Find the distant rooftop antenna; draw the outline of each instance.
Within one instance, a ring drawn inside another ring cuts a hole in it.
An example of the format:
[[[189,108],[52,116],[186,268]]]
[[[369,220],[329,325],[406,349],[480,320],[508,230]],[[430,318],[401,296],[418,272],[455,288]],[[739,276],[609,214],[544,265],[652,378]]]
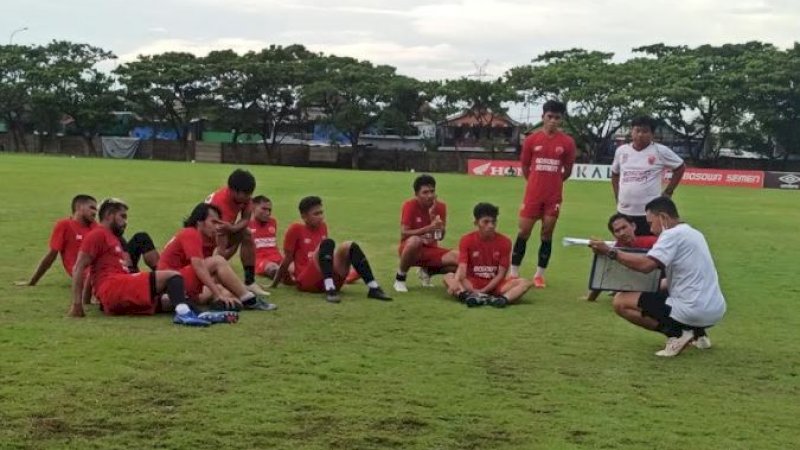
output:
[[[476,78],[480,80],[486,78],[491,77],[491,74],[487,73],[486,69],[490,62],[488,59],[479,64],[475,61],[472,62],[475,68],[475,73],[469,74],[468,77]]]

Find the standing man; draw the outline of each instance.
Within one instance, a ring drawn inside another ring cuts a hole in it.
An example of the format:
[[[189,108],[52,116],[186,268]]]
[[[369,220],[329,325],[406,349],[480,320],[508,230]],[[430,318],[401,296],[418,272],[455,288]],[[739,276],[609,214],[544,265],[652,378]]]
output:
[[[255,282],[255,245],[248,227],[252,213],[252,205],[251,198],[256,186],[256,180],[250,172],[241,169],[237,169],[230,174],[226,186],[209,195],[205,202],[216,206],[221,212],[221,220],[218,231],[216,252],[228,260],[239,250],[244,272],[244,281],[247,289],[257,295],[266,296],[270,294],[264,290]]]
[[[255,247],[256,265],[255,270],[256,274],[268,277],[273,279],[282,260],[282,256],[277,245],[277,222],[272,213],[273,208],[271,200],[263,195],[260,195],[253,198],[254,213],[249,225],[249,230],[253,238]]]
[[[574,140],[559,128],[566,113],[566,105],[560,101],[550,100],[543,105],[542,130],[532,134],[526,138],[523,144],[520,161],[523,175],[527,181],[525,192],[519,215],[519,230],[513,247],[511,267],[509,275],[513,277],[519,277],[519,269],[525,255],[528,240],[536,222],[541,220],[541,242],[539,247],[537,268],[533,281],[536,288],[547,287],[544,275],[551,256],[553,232],[559,216],[562,200],[563,182],[570,176],[576,156],[576,150]]]
[[[424,174],[417,177],[413,184],[415,197],[404,202],[401,211],[401,241],[398,249],[399,257],[399,265],[393,287],[398,292],[408,292],[406,281],[407,273],[412,266],[420,266],[419,274],[422,285],[428,287],[432,286],[430,276],[435,273],[454,272],[458,264],[458,252],[439,246],[438,242],[444,239],[447,216],[447,208],[445,203],[437,199],[436,192],[436,181],[432,176]]]
[[[648,235],[652,234],[645,218],[645,204],[661,195],[671,197],[681,180],[685,170],[684,161],[669,148],[653,141],[656,124],[655,120],[644,115],[631,120],[631,143],[620,146],[616,151],[612,165],[612,174],[611,181],[617,207],[617,211],[632,218],[636,224],[636,235]],[[671,169],[673,173],[668,186],[662,191],[662,180],[666,169]]]
[[[629,253],[607,246],[603,241],[591,240],[590,247],[598,254],[605,255],[630,269],[645,273],[660,269],[666,271],[667,291],[655,293],[623,292],[616,294],[613,305],[616,313],[633,324],[649,330],[660,332],[667,336],[666,347],[655,355],[669,357],[678,355],[686,346],[694,341],[696,347],[702,349],[710,348],[711,342],[704,329],[719,323],[726,311],[726,303],[721,291],[715,266],[707,242],[701,233],[680,220],[676,206],[669,197],[657,197],[645,206],[646,218],[653,233],[659,237],[652,249],[645,255]]]
[[[80,193],[72,199],[71,206],[72,216],[56,222],[51,233],[48,252],[44,256],[29,281],[14,282],[19,286],[35,286],[52,265],[56,258],[60,254],[63,266],[68,276],[72,277],[74,268],[82,241],[87,234],[96,227],[97,204],[94,197]]]

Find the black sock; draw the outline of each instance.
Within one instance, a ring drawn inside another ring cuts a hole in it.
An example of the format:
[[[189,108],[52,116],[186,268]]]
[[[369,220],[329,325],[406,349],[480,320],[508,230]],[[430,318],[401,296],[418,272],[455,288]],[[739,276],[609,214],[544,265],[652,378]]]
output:
[[[166,285],[166,292],[174,309],[174,307],[182,303],[188,303],[185,294],[185,287],[183,278],[179,275],[175,275],[167,280]]]
[[[538,254],[538,267],[547,268],[550,259],[552,248],[552,241],[548,240],[542,240],[540,246]]]
[[[350,247],[349,254],[351,264],[353,267],[361,277],[365,284],[371,283],[375,279],[369,263],[361,248],[357,243],[353,242]]]
[[[333,278],[333,255],[335,248],[335,242],[331,239],[325,239],[319,244],[318,257],[320,269],[324,278]]]
[[[512,265],[516,266],[520,266],[524,257],[526,252],[527,240],[517,236],[513,247],[512,256]]]
[[[135,233],[127,243],[125,247],[131,259],[132,266],[137,267],[142,255],[151,251],[155,250],[155,246],[151,237],[146,232],[138,232],[140,233]],[[155,270],[155,267],[150,267],[151,270]]]
[[[244,283],[247,285],[253,284],[255,281],[255,277],[254,266],[243,266],[244,270]]]
[[[398,281],[405,282],[407,278],[407,274],[400,275],[399,273],[396,273],[396,275],[395,279]]]

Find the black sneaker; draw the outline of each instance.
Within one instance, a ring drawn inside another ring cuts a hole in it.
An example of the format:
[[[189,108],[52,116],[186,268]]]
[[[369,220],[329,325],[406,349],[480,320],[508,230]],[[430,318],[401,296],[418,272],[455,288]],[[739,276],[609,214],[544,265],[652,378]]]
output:
[[[380,287],[375,288],[370,288],[366,297],[370,298],[383,301],[392,301],[392,298],[387,295]]]
[[[481,295],[476,293],[470,292],[465,297],[464,303],[470,308],[483,306],[486,305],[486,298]]]
[[[330,303],[340,303],[341,300],[338,291],[334,290],[330,290],[326,291],[326,301]]]
[[[508,300],[506,297],[502,296],[490,296],[487,302],[490,306],[498,308],[505,308],[508,304]]]

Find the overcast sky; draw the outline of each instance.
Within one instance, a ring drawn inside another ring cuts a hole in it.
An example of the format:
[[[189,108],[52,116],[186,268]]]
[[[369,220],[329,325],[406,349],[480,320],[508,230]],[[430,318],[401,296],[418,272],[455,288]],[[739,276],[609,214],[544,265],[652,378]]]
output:
[[[425,79],[453,78],[476,73],[476,66],[488,61],[485,72],[496,77],[515,65],[525,64],[544,51],[577,47],[615,52],[620,59],[628,58],[633,47],[655,43],[697,45],[707,43],[716,44],[762,40],[785,48],[800,40],[800,0],[789,0],[444,0],[440,2],[421,0],[281,0],[0,0],[0,38],[6,43],[14,29],[29,27],[13,36],[16,44],[43,44],[55,38],[90,43],[113,51],[122,63],[143,54],[185,50],[202,55],[213,49],[256,50],[268,45],[300,43],[314,50],[356,57],[395,66],[401,73]]]

